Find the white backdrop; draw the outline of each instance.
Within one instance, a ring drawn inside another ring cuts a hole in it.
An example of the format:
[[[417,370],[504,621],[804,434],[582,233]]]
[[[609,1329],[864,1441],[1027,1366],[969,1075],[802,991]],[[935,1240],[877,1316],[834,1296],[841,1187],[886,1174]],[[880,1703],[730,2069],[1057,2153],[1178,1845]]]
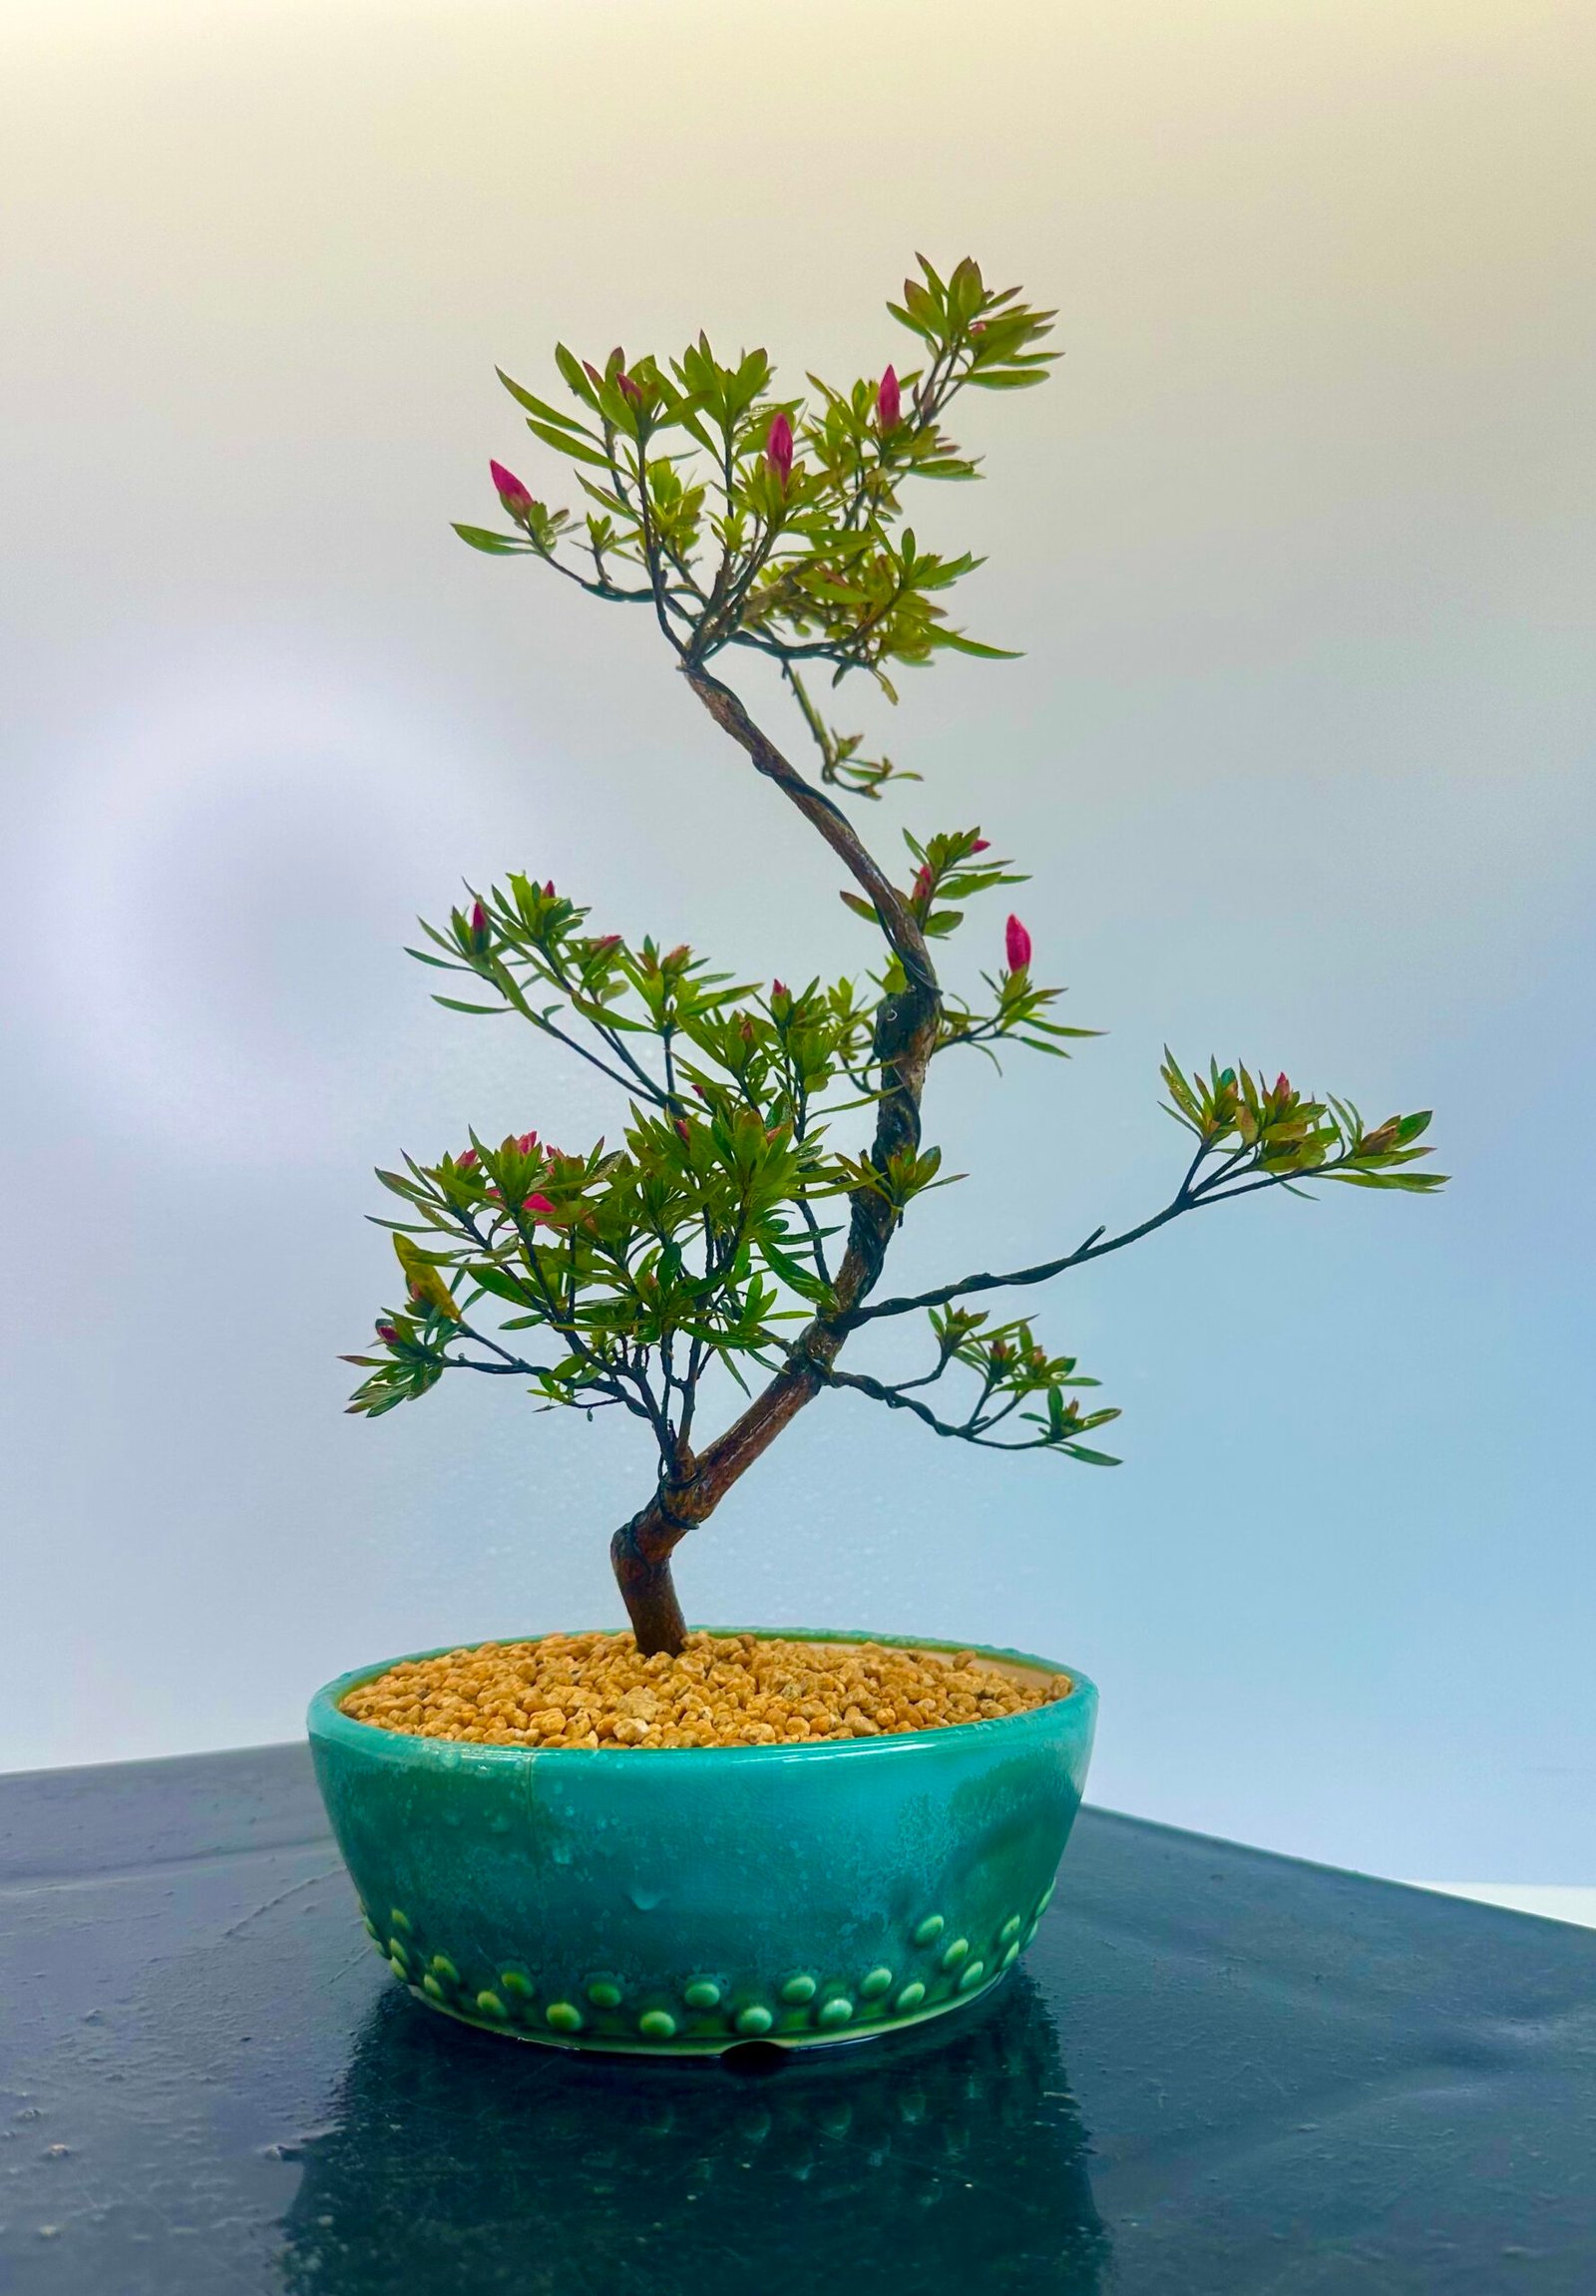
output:
[[[1014,1640],[1084,1666],[1104,1689],[1097,1799],[1383,1871],[1596,1881],[1590,1520],[1591,489],[1592,16],[1580,8],[1378,0],[1269,4],[678,5],[52,5],[5,14],[0,179],[7,228],[0,383],[7,481],[1,953],[8,1076],[2,1766],[98,1759],[291,1735],[310,1688],[349,1663],[456,1638],[615,1617],[604,1549],[644,1465],[608,1428],[536,1417],[485,1381],[370,1425],[341,1417],[345,1366],[391,1283],[371,1165],[514,1124],[576,1137],[616,1117],[582,1073],[435,1006],[400,945],[470,877],[527,865],[624,922],[788,977],[861,957],[829,866],[691,711],[643,626],[461,549],[447,520],[492,518],[489,454],[558,489],[491,370],[539,378],[548,345],[765,340],[788,373],[873,368],[905,346],[880,309],[915,249],[982,260],[1058,307],[1066,359],[1048,390],[975,410],[990,483],[928,500],[925,534],[990,552],[969,619],[1026,657],[913,678],[886,738],[927,782],[870,817],[883,836],[975,819],[1035,873],[1019,905],[1077,1019],[1111,1031],[1067,1068],[940,1078],[930,1126],[972,1185],[942,1193],[902,1244],[906,1280],[1024,1257],[1164,1200],[1179,1143],[1155,1107],[1158,1046],[1255,1058],[1389,1109],[1432,1103],[1455,1190],[1436,1204],[1342,1195],[1237,1208],[1081,1278],[1044,1313],[1128,1409],[1116,1475],[962,1454],[853,1401],[816,1408],[681,1556],[689,1614]],[[980,1192],[1005,1154],[1024,1182]]]

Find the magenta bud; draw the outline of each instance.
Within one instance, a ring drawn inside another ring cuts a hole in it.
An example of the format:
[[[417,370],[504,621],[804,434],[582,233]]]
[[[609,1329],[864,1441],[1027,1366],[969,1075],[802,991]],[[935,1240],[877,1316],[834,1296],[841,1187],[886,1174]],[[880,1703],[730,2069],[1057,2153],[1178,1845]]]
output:
[[[1007,967],[1011,972],[1021,971],[1029,966],[1032,955],[1032,946],[1030,934],[1015,916],[1010,915],[1006,921],[1005,936],[1005,952]]]
[[[631,406],[640,407],[643,402],[643,394],[637,383],[622,370],[614,377],[617,388]]]
[[[524,1202],[523,1209],[535,1215],[552,1215],[554,1211],[553,1203],[543,1194],[536,1193],[528,1195]]]
[[[929,899],[933,890],[933,881],[929,865],[923,863],[917,870],[913,890],[913,898],[917,900]]]
[[[377,1337],[385,1343],[389,1345],[396,1344],[400,1339],[400,1334],[397,1328],[391,1324],[384,1323],[376,1327]]]
[[[772,985],[772,997],[785,997],[791,994],[785,983],[779,979],[774,979]]]
[[[1277,1077],[1274,1089],[1274,1094],[1276,1098],[1283,1101],[1289,1097],[1291,1089],[1289,1079],[1285,1072],[1281,1072]]]
[[[978,834],[973,843],[971,849],[972,856],[990,849],[991,842]]]
[[[607,952],[620,945],[621,936],[617,934],[610,934],[598,938],[594,942],[593,947],[595,953]]]
[[[555,884],[552,879],[545,882],[543,889],[546,898],[555,898]]]
[[[471,930],[475,935],[486,936],[489,930],[489,919],[484,904],[479,900],[474,903],[470,919]]]
[[[673,1127],[683,1143],[689,1145],[691,1137],[689,1125],[683,1117],[678,1117],[673,1120]]]
[[[496,461],[490,461],[490,470],[494,485],[505,507],[513,512],[523,511],[532,507],[534,499],[522,481],[510,470]]]
[[[894,366],[889,365],[879,383],[877,395],[877,411],[879,426],[884,433],[896,428],[901,420],[901,390]]]
[[[537,1146],[538,1136],[535,1130],[531,1130],[518,1137],[516,1144],[519,1152],[524,1155],[530,1154]]]
[[[767,438],[766,457],[768,466],[785,487],[790,476],[794,451],[794,438],[790,421],[785,412],[779,410],[772,420]]]
[[[468,1169],[477,1162],[477,1152],[474,1147],[469,1147],[456,1159],[457,1169]]]

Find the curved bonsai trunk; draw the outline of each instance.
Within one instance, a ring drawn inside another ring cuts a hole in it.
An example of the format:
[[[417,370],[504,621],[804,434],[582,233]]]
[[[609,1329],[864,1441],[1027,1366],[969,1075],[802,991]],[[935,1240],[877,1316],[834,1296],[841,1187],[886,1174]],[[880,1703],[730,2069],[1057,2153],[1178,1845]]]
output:
[[[794,1343],[788,1361],[731,1425],[657,1491],[652,1501],[613,1535],[610,1562],[639,1647],[645,1655],[680,1652],[687,1633],[670,1574],[670,1553],[691,1528],[706,1519],[730,1487],[821,1388],[847,1337],[849,1316],[876,1284],[899,1215],[881,1194],[863,1188],[852,1197],[849,1242],[835,1282],[836,1310],[815,1318]],[[804,779],[752,721],[737,695],[702,668],[687,668],[688,683],[709,714],[744,749],[759,772],[779,786],[831,846],[875,905],[884,935],[903,967],[907,984],[877,1009],[875,1053],[883,1073],[872,1158],[881,1169],[900,1150],[918,1151],[921,1136],[920,1103],[941,1013],[938,983],[920,926],[836,805]]]

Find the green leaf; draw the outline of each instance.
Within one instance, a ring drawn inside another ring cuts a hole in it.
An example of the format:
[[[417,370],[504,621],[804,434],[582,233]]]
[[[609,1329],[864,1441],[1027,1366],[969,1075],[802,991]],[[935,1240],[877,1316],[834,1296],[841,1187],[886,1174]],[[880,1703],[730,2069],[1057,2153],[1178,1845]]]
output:
[[[592,436],[579,421],[542,400],[517,383],[500,368],[496,368],[496,372],[505,388],[523,407],[546,423],[554,425],[563,431],[576,431],[585,436]]]
[[[581,363],[564,344],[556,344],[555,359],[562,376],[576,395],[593,410],[598,411],[598,397]]]
[[[534,1306],[531,1286],[492,1263],[469,1263],[463,1273],[482,1290],[521,1308]]]
[[[452,522],[454,532],[471,547],[487,555],[525,555],[534,550],[534,546],[526,540],[504,536],[457,522]]]
[[[974,640],[955,630],[938,627],[931,632],[931,639],[934,644],[980,658],[993,659],[1007,659],[1022,658],[1019,653],[1011,649],[1003,649]]]
[[[527,428],[537,437],[574,461],[608,470],[607,458],[582,438],[570,435],[535,417],[526,417]]]
[[[974,370],[965,379],[972,388],[1009,390],[1031,388],[1049,379],[1042,369],[1001,369]]]

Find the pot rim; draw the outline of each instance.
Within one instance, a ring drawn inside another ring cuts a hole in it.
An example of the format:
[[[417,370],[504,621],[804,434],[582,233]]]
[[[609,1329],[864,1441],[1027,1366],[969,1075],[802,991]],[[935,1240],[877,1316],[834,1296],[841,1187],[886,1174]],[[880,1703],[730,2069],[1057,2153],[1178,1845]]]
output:
[[[1071,1687],[1063,1697],[1014,1715],[868,1737],[745,1745],[662,1747],[646,1751],[646,1765],[690,1763],[700,1774],[709,1757],[764,1764],[883,1755],[969,1741],[968,1733],[1043,1732],[1049,1719],[1066,1709],[1095,1708],[1098,1687],[1077,1668],[1016,1650],[925,1636],[886,1635],[858,1629],[713,1627],[693,1626],[687,1630],[730,1639],[743,1635],[768,1640],[859,1645],[954,1654],[969,1652],[975,1657],[1068,1678]],[[483,1637],[478,1643],[454,1643],[361,1666],[324,1685],[311,1699],[306,1723],[311,1738],[372,1754],[444,1768],[524,1764],[538,1759],[591,1764],[634,1762],[642,1749],[629,1746],[579,1747],[481,1744],[469,1740],[429,1738],[359,1721],[341,1712],[341,1701],[353,1690],[398,1665],[507,1642],[540,1640],[540,1635]],[[563,1633],[618,1633],[624,1629],[547,1629]]]

